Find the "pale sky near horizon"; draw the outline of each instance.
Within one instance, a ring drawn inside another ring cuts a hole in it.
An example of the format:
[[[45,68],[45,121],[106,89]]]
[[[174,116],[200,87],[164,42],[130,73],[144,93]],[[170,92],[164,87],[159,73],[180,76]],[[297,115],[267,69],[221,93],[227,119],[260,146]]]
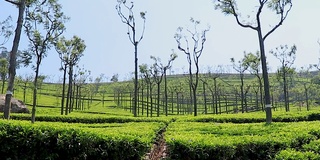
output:
[[[177,49],[177,44],[174,38],[175,30],[180,26],[185,27],[189,25],[189,21],[190,17],[201,21],[200,29],[210,24],[211,28],[207,35],[207,42],[205,43],[203,55],[200,59],[200,65],[203,71],[209,66],[226,65],[231,65],[230,58],[234,57],[237,61],[243,58],[243,52],[256,52],[259,48],[256,31],[249,29],[242,28],[236,24],[234,17],[230,16],[226,16],[219,11],[214,9],[214,5],[212,0],[163,0],[159,1],[153,0],[135,0],[135,5],[134,10],[138,19],[140,11],[146,11],[146,28],[144,37],[138,48],[138,52],[139,64],[145,63],[150,64],[154,62],[148,57],[152,56],[160,57],[163,62],[166,62],[173,48],[179,57],[173,62],[173,71],[176,73],[182,73],[187,67],[187,63],[185,55]],[[87,47],[81,60],[79,65],[91,71],[93,79],[103,73],[110,79],[112,75],[118,73],[122,81],[131,77],[130,73],[134,71],[134,48],[127,36],[127,27],[120,20],[115,8],[117,0],[83,0],[79,1],[69,0],[59,0],[63,7],[63,12],[72,19],[66,23],[67,29],[63,36],[70,38],[75,34],[85,40]],[[296,43],[297,49],[297,57],[294,66],[298,68],[312,64],[318,63],[319,54],[320,47],[317,42],[320,37],[320,23],[317,18],[320,14],[320,0],[315,0],[303,1],[293,1],[293,7],[284,24],[266,39],[266,46],[267,60],[270,67],[270,72],[274,72],[281,63],[268,52],[281,44],[291,46]],[[51,77],[52,81],[57,82],[62,76],[62,72],[59,71],[60,65],[60,61],[54,48],[43,61],[40,69],[40,73]],[[17,15],[17,8],[2,0],[0,0],[0,21],[4,20],[7,16],[11,15],[13,20],[12,22],[15,26]],[[273,25],[274,15],[265,14],[262,21],[264,25],[264,31],[267,31],[269,25]],[[255,9],[255,0],[250,0],[239,6],[240,11],[242,6],[251,6],[245,8],[246,12],[250,11]],[[20,50],[26,50],[28,43],[24,34],[21,40]],[[34,74],[30,68],[24,68],[17,71],[18,76],[28,73]],[[4,46],[11,50],[12,39]],[[137,22],[138,26],[142,23]]]

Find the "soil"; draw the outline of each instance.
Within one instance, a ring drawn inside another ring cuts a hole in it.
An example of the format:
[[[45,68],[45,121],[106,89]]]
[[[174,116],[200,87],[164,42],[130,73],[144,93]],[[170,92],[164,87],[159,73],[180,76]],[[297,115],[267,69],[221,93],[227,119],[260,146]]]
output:
[[[157,141],[153,144],[153,146],[151,150],[146,156],[145,160],[159,160],[166,159],[167,157],[167,147],[164,136],[165,129],[164,129],[159,133]]]

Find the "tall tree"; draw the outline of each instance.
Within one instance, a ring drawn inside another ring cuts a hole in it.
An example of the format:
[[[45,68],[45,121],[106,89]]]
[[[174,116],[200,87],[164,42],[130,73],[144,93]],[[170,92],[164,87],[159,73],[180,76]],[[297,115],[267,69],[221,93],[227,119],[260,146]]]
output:
[[[196,92],[198,87],[199,77],[199,58],[201,57],[204,47],[204,45],[206,41],[206,34],[209,30],[209,27],[199,32],[197,28],[201,21],[197,21],[192,18],[190,20],[194,28],[192,30],[188,29],[187,28],[187,33],[191,35],[191,39],[193,43],[190,43],[188,39],[183,32],[183,27],[178,27],[177,32],[174,37],[177,43],[178,47],[178,49],[184,53],[187,57],[187,60],[189,67],[188,71],[189,75],[190,88],[192,89],[193,97],[194,116],[197,116],[197,101]],[[196,67],[193,71],[192,67]]]
[[[152,67],[153,70],[152,75],[153,73],[153,77],[157,85],[157,89],[158,93],[157,98],[158,101],[156,102],[158,103],[157,110],[157,116],[159,116],[160,94],[160,85],[162,81],[162,80],[164,76],[165,84],[165,111],[166,117],[168,113],[167,104],[167,79],[166,74],[167,70],[171,68],[172,64],[173,61],[177,58],[177,54],[173,53],[170,55],[170,59],[169,59],[167,64],[164,64],[162,63],[160,58],[157,58],[153,56],[149,57],[154,60],[154,63]]]
[[[27,35],[28,39],[30,43],[29,46],[29,50],[35,58],[35,64],[33,68],[35,73],[34,81],[33,98],[32,113],[31,122],[34,123],[35,121],[36,105],[37,99],[38,79],[40,66],[42,61],[47,55],[48,50],[52,47],[54,41],[56,41],[60,35],[64,32],[65,28],[64,24],[68,18],[64,14],[61,10],[62,6],[55,0],[46,1],[48,0],[43,0],[41,1],[28,1],[26,12],[26,20],[24,24],[25,31]]]
[[[28,88],[30,88],[30,83],[32,83],[33,76],[31,75],[26,74],[22,76],[19,76],[18,79],[18,83],[20,83],[20,85],[19,85],[23,90],[23,102],[26,103],[26,93]]]
[[[26,0],[19,0],[21,1],[15,0],[4,0],[18,7],[18,14],[17,23],[15,31],[15,34],[11,51],[10,53],[9,70],[8,86],[5,100],[4,119],[10,119],[11,100],[13,92],[15,75],[16,75],[16,57],[18,50],[22,29],[24,17],[25,8],[26,4]]]
[[[74,66],[78,63],[80,59],[83,55],[84,49],[85,51],[86,46],[83,40],[77,36],[73,36],[73,38],[69,40],[68,40],[64,37],[59,38],[55,43],[55,48],[59,55],[59,57],[61,61],[61,70],[63,70],[63,84],[61,104],[61,115],[63,115],[64,108],[65,92],[66,74],[68,71],[69,80],[68,84],[67,99],[65,114],[68,114],[69,110],[68,108],[70,103],[69,103],[71,95],[72,86],[73,70]]]
[[[220,65],[214,68],[208,68],[208,73],[206,75],[208,78],[213,79],[214,83],[213,86],[208,85],[210,86],[208,87],[211,92],[212,96],[212,101],[215,103],[213,103],[215,106],[215,113],[218,114],[218,94],[217,79],[221,76],[224,71],[223,72],[223,67],[224,66]]]
[[[244,72],[248,69],[248,65],[245,62],[245,58],[243,58],[243,59],[236,62],[234,58],[231,58],[231,61],[233,65],[234,70],[235,70],[239,73],[240,77],[241,84],[240,85],[241,104],[242,110],[242,114],[243,112],[244,114],[245,108],[247,112],[247,106],[245,106],[245,98],[244,81]]]
[[[163,77],[164,74],[162,69],[160,65],[159,66],[160,60],[159,58],[154,58],[156,57],[151,56],[151,59],[154,59],[155,62],[154,63],[150,68],[151,70],[151,74],[154,82],[156,83],[157,87],[157,117],[161,116],[160,115],[160,84],[162,83]]]
[[[312,77],[312,73],[311,75],[310,70],[311,70],[313,66],[311,65],[310,65],[306,67],[301,67],[300,71],[299,72],[299,78],[300,78],[302,79],[298,80],[303,85],[304,89],[304,93],[305,99],[307,110],[308,111],[310,110],[309,97],[309,93],[310,89],[313,85],[311,77]]]
[[[102,105],[104,108],[104,103],[105,95],[107,91],[108,88],[106,84],[106,80],[108,79],[104,74],[100,74],[100,76],[98,78],[99,87],[98,92],[102,97]]]
[[[7,59],[5,58],[0,58],[0,76],[2,83],[1,90],[1,94],[3,94],[5,82],[7,78],[8,70],[8,64],[9,66]]]
[[[294,44],[290,49],[287,45],[281,45],[281,46],[276,48],[275,50],[271,50],[270,53],[276,57],[280,62],[281,63],[281,67],[278,71],[278,75],[281,77],[283,86],[283,90],[285,106],[286,111],[289,111],[289,106],[288,87],[288,80],[287,78],[290,73],[292,73],[292,66],[296,58],[296,54],[297,48]]]
[[[268,71],[266,58],[265,53],[265,42],[266,38],[282,25],[292,7],[292,0],[258,0],[257,6],[255,6],[256,10],[255,11],[254,19],[246,21],[242,19],[241,15],[236,4],[240,1],[232,0],[214,0],[216,9],[220,9],[224,14],[229,15],[233,15],[238,25],[244,28],[248,28],[253,30],[257,32],[259,42],[261,58],[262,70],[264,82],[265,101],[266,105],[265,104],[266,112],[266,123],[272,123],[271,96],[270,98]],[[278,19],[277,23],[273,26],[263,35],[262,22],[262,13],[266,12],[270,14],[270,11],[262,11],[267,8],[277,15]],[[247,1],[246,3],[250,4]]]
[[[264,110],[263,95],[263,85],[262,78],[260,74],[260,60],[261,62],[260,53],[258,52],[256,52],[256,54],[251,53],[245,54],[245,55],[244,59],[245,57],[244,64],[245,62],[248,67],[248,71],[253,75],[256,76],[259,85],[260,99],[260,103],[262,110]]]
[[[152,73],[152,71],[150,67],[149,68],[147,64],[141,64],[143,65],[139,65],[139,70],[142,75],[143,79],[147,85],[147,100],[146,100],[147,105],[146,109],[147,115],[148,118],[149,114],[150,114],[151,118],[153,114],[153,99],[152,95],[154,94],[152,94],[154,83],[154,79],[152,77],[151,71]],[[151,103],[150,109],[150,113],[149,111],[149,98],[150,100],[150,105]]]
[[[137,109],[138,89],[138,46],[142,39],[144,34],[145,28],[146,17],[145,16],[146,12],[140,12],[140,17],[142,18],[143,22],[142,32],[140,37],[138,38],[137,34],[136,21],[133,10],[134,4],[132,1],[129,5],[126,0],[117,0],[118,4],[116,7],[116,9],[120,18],[122,22],[128,26],[128,30],[127,33],[130,41],[134,46],[134,61],[135,65],[134,78],[134,97],[133,112],[134,116],[137,116]],[[123,6],[127,11],[127,16],[122,9]]]
[[[83,68],[79,68],[79,69],[75,75],[78,75],[76,79],[75,80],[75,87],[76,95],[75,93],[76,101],[75,108],[78,110],[82,109],[81,108],[81,104],[83,100],[82,97],[83,97],[82,92],[87,80],[91,73],[92,72],[88,70]]]
[[[170,69],[171,69],[173,61],[178,57],[178,55],[174,53],[173,52],[170,56],[170,58],[165,66],[162,66],[163,71],[164,75],[165,90],[164,94],[165,98],[165,113],[167,117],[168,114],[168,94],[167,79],[167,70]]]
[[[2,95],[4,91],[5,81],[7,77],[8,71],[8,62],[6,58],[0,58],[0,77],[2,82],[2,86],[1,93]]]
[[[76,36],[74,36],[72,40],[73,46],[71,53],[68,58],[68,85],[67,96],[65,112],[66,115],[71,112],[74,103],[73,99],[74,95],[74,87],[73,87],[75,83],[74,79],[76,79],[77,74],[74,74],[74,67],[79,63],[80,59],[83,55],[83,53],[86,47],[84,40]]]

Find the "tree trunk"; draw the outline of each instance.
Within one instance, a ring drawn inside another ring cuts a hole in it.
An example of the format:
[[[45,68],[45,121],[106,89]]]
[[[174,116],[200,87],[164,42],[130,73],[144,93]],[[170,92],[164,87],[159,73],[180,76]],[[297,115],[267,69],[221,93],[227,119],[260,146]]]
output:
[[[23,90],[23,98],[25,104],[26,102],[26,91],[27,87],[25,82]]]
[[[204,101],[204,105],[205,109],[204,113],[207,114],[207,103],[206,98],[207,100],[206,95],[206,91],[205,82],[203,82],[203,91]]]
[[[134,86],[134,97],[133,112],[135,118],[137,115],[136,111],[137,105],[138,88],[138,62],[137,51],[138,53],[137,49],[138,43],[134,41],[135,45],[134,43],[135,49],[135,61],[134,59],[135,67],[135,71],[134,75],[135,73]]]
[[[259,23],[259,26],[257,30],[258,34],[259,43],[260,49],[261,58],[262,70],[264,86],[265,98],[266,119],[266,123],[271,123],[272,121],[272,112],[271,107],[272,109],[270,97],[269,84],[269,79],[268,75],[266,58],[265,54],[264,41],[262,34],[261,28]]]
[[[142,109],[141,107],[142,111],[141,109],[141,114],[144,115],[144,106],[145,108],[144,99],[144,86],[142,86],[141,89],[141,100],[142,104],[141,105]]]
[[[192,114],[192,108],[191,108],[193,101],[193,97],[192,99],[193,95],[192,90],[192,85],[190,80],[189,87],[190,97],[190,101],[187,105],[189,114]],[[192,78],[192,75],[191,76]]]
[[[152,87],[150,84],[150,105],[151,103],[150,110],[150,117],[154,116],[153,115],[153,102],[152,91]]]
[[[306,106],[308,112],[310,110],[309,106],[309,102],[308,89],[305,83],[304,86],[305,92]]]
[[[81,88],[77,85],[75,86],[76,88],[76,94],[75,98],[76,96],[75,109],[78,110],[79,94],[79,88]]]
[[[165,98],[165,115],[168,116],[168,95],[167,91],[168,93],[167,88],[167,83],[166,70],[164,70],[164,76],[165,90],[165,96],[164,94]]]
[[[38,78],[39,70],[41,59],[41,57],[38,57],[37,64],[35,72],[34,86],[33,91],[33,101],[32,110],[31,123],[34,123],[35,121],[36,106],[37,100],[37,96],[38,82],[37,84]]]
[[[146,102],[147,100],[146,105],[147,103],[146,108],[146,112],[148,118],[149,116],[149,95],[150,97],[149,89],[150,85],[149,87],[150,84],[147,84],[147,97],[145,98],[147,98]]]
[[[10,119],[11,101],[14,85],[14,81],[16,73],[16,55],[18,50],[20,39],[22,28],[24,17],[25,6],[26,0],[21,0],[18,7],[19,7],[19,11],[16,29],[15,32],[15,37],[14,37],[12,49],[10,53],[10,58],[9,73],[8,86],[5,101],[4,114],[4,118],[6,119]]]
[[[2,89],[1,93],[3,94],[4,92],[5,80],[4,78],[2,81]]]
[[[81,86],[79,86],[79,96],[78,109],[81,110],[81,105],[83,98],[82,100],[82,95]]]
[[[244,76],[243,73],[240,73],[241,86],[240,90],[241,88],[241,105],[242,113],[244,113],[244,87],[243,89],[244,85],[244,79],[243,81]]]
[[[210,107],[212,111],[213,114],[215,114],[214,101],[214,92],[212,88],[209,88],[209,89],[211,96],[211,100],[212,98],[211,103],[211,107]]]
[[[61,105],[61,115],[63,115],[64,109],[65,94],[65,90],[66,76],[66,69],[67,65],[65,63],[63,71],[64,72],[63,75],[63,83],[62,90]]]
[[[69,66],[69,74],[68,72],[69,80],[68,85],[67,98],[66,102],[65,115],[69,115],[67,114],[70,113],[71,102],[72,86],[72,77],[73,79],[72,74],[73,74],[72,71],[72,66]]]
[[[263,94],[263,89],[262,88],[263,86],[261,77],[258,77],[259,84],[260,98],[260,102],[262,111],[264,111],[264,104],[263,101],[264,103]]]
[[[157,83],[157,117],[161,116],[160,115],[160,83]]]
[[[171,93],[171,112],[173,115],[174,111],[174,103],[173,98],[174,100],[174,94],[172,90]]]
[[[75,78],[73,78],[72,81],[71,98],[70,96],[71,101],[70,99],[71,104],[70,102],[69,114],[70,113],[73,111],[74,107],[74,105],[76,97],[76,89]],[[73,73],[72,74],[73,76]]]
[[[193,98],[194,112],[194,116],[197,116],[197,97],[195,96],[197,96],[196,92],[197,94],[196,89],[197,88],[195,85],[193,88],[192,86],[193,94]]]
[[[283,78],[282,76],[283,80],[283,89],[284,97],[285,109],[287,113],[289,111],[288,102],[289,104],[287,97],[288,96],[287,93],[287,86],[286,73],[285,68],[283,65],[282,70],[283,74],[282,72],[283,76],[282,74]]]
[[[218,114],[218,103],[217,94],[218,96],[217,89],[217,85],[216,78],[214,78],[214,94],[213,99],[214,97],[213,102],[215,105],[215,113]]]

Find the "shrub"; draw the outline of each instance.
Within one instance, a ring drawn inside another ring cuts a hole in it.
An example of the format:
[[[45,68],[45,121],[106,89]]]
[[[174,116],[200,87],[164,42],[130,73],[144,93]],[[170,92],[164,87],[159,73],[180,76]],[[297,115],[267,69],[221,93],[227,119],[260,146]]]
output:
[[[297,151],[293,149],[286,149],[281,151],[275,156],[275,160],[313,160],[320,159],[320,155],[319,154],[315,154],[314,152],[307,151],[305,152]]]
[[[0,153],[1,157],[8,159],[117,159],[140,159],[148,151],[156,136],[155,133],[163,127],[163,123],[139,123],[139,125],[126,123],[126,124],[111,124],[98,127],[98,124],[92,125],[96,127],[90,128],[84,124],[48,123],[50,122],[42,123],[30,124],[30,122],[6,121],[1,120],[0,125]]]

